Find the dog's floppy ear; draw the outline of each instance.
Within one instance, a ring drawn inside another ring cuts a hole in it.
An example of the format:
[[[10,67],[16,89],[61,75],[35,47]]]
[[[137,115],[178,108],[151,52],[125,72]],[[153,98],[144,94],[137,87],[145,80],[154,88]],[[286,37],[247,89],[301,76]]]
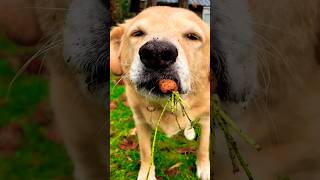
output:
[[[120,50],[121,40],[124,33],[124,27],[121,25],[119,25],[111,30],[110,37],[110,68],[112,73],[116,75],[122,75],[123,73],[120,62]]]

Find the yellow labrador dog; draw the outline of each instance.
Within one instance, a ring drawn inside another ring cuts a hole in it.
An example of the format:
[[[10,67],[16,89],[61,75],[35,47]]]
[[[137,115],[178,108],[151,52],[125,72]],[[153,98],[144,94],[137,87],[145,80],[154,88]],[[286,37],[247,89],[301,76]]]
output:
[[[192,118],[200,118],[201,134],[197,160],[197,174],[199,178],[206,180],[210,178],[209,148],[210,126],[210,84],[209,80],[210,64],[210,28],[194,13],[186,9],[159,6],[146,9],[135,17],[112,29],[110,36],[110,56],[111,70],[116,74],[123,74],[125,82],[127,98],[134,115],[140,147],[141,165],[138,177],[139,180],[145,180],[149,169],[151,157],[151,146],[150,142],[151,132],[151,128],[155,127],[157,118],[162,110],[165,100],[169,96],[161,91],[158,84],[161,79],[170,79],[175,81],[182,96],[192,108],[187,110]],[[167,111],[160,122],[159,128],[169,137],[180,131],[179,126],[175,120],[175,116]],[[188,119],[180,113],[176,113],[178,121],[182,129],[190,129],[190,123]],[[153,165],[149,179],[156,179],[155,170]],[[194,132],[186,130],[185,133],[186,137],[192,137]]]

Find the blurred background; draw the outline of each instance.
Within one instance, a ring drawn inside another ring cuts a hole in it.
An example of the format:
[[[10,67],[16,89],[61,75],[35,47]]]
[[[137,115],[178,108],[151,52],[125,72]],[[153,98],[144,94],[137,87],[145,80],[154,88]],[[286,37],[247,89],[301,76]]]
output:
[[[207,23],[209,24],[210,22],[210,0],[111,0],[110,2],[112,21],[112,25],[115,25],[120,22],[135,15],[144,9],[151,6],[167,6],[178,7],[187,8],[191,10],[197,14]]]
[[[0,179],[14,180],[23,179],[71,179],[72,171],[72,165],[68,157],[59,135],[56,130],[53,123],[53,118],[48,97],[48,86],[46,69],[43,65],[42,57],[36,57],[26,68],[22,68],[33,55],[37,52],[37,48],[32,46],[20,46],[22,45],[35,45],[37,40],[41,37],[41,32],[37,29],[33,29],[34,21],[29,21],[29,17],[26,9],[18,9],[15,5],[30,6],[26,1],[20,0],[1,0],[0,3]],[[13,34],[20,34],[21,39],[13,37]],[[19,73],[21,68],[25,70]],[[12,40],[20,44],[15,44]]]
[[[121,77],[111,75],[110,88],[110,168],[111,172],[110,177],[113,180],[119,180],[136,179],[137,177],[140,165],[139,160],[139,150],[138,143],[134,126],[134,121],[126,99],[124,85]],[[181,133],[169,139],[163,134],[159,132],[155,149],[155,154],[156,174],[158,180],[165,179],[169,180],[174,179],[183,180],[188,179],[197,179],[195,165],[196,157],[197,141],[188,141]],[[156,0],[130,0],[112,0],[111,3],[112,25],[114,26],[119,23],[122,23],[124,20],[134,16],[141,11],[149,6],[162,5],[187,8],[195,12],[209,25],[210,19],[210,0]],[[199,129],[195,130],[199,133]]]
[[[35,58],[22,73],[18,73],[19,69],[37,52],[37,48],[33,47],[20,46],[11,41],[8,37],[3,26],[0,26],[0,179],[71,179],[72,173],[72,165],[69,159],[53,123],[53,118],[48,97],[48,86],[46,69],[43,65],[42,57]]]

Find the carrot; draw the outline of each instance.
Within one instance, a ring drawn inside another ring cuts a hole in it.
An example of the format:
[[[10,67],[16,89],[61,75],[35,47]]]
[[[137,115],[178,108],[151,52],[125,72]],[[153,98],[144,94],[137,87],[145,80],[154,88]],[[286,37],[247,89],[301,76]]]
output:
[[[167,79],[163,79],[159,81],[159,87],[162,93],[166,94],[169,93],[173,92],[178,90],[178,87],[175,81],[173,80]]]

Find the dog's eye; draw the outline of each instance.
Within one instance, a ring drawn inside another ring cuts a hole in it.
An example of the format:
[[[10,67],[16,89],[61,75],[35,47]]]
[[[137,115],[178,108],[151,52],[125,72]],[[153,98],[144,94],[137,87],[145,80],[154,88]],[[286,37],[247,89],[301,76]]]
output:
[[[190,40],[194,41],[201,40],[201,39],[197,34],[193,33],[188,33],[184,35],[186,36],[185,37]]]
[[[134,31],[131,35],[133,37],[140,37],[145,35],[145,33],[144,32],[140,30],[138,30]]]

